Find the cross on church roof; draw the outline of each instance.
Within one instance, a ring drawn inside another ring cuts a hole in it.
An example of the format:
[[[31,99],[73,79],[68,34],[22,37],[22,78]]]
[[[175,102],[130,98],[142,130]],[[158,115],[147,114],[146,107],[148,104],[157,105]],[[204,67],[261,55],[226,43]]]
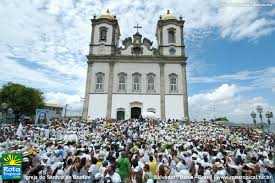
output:
[[[137,33],[138,31],[138,29],[141,28],[143,28],[137,24],[137,25],[133,27],[137,29]]]

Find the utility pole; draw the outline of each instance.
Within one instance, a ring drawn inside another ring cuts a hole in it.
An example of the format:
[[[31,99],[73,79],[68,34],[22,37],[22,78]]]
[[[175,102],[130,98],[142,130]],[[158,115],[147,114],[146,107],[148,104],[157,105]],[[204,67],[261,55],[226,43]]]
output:
[[[66,118],[66,116],[68,104],[67,105],[66,103],[65,108],[64,118]]]
[[[83,105],[81,119],[83,120],[84,109],[84,105],[85,99],[83,96],[80,100],[82,103],[83,101]]]
[[[213,108],[214,112],[213,110],[214,114],[214,120],[216,120],[216,114],[215,107]]]

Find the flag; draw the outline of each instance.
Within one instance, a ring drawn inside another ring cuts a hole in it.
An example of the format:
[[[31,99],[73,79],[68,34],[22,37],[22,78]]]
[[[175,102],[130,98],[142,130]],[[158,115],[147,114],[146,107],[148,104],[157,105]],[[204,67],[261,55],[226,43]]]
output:
[[[25,135],[23,127],[21,123],[20,123],[17,130],[16,135],[19,137],[24,137]]]

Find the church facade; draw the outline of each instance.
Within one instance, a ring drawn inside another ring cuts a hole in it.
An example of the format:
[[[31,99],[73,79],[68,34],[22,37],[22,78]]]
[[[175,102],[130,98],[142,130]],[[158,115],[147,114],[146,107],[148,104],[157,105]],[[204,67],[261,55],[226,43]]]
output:
[[[88,64],[85,97],[83,111],[83,119],[105,118],[111,119],[122,119],[137,118],[144,112],[151,112],[155,113],[157,117],[163,120],[168,119],[178,119],[189,118],[186,71],[186,63],[185,48],[183,36],[184,20],[171,15],[169,11],[158,20],[156,28],[157,49],[152,47],[153,42],[141,35],[138,31],[139,25],[136,26],[137,30],[133,37],[129,37],[122,41],[123,46],[119,47],[120,30],[117,19],[107,11],[98,17],[94,16],[92,20],[92,26],[90,48],[88,56],[87,54]]]

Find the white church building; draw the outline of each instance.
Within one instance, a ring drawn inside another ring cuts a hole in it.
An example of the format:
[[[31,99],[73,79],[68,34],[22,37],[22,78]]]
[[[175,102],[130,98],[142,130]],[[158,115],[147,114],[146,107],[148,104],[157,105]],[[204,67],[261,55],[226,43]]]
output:
[[[91,38],[89,54],[87,55],[88,63],[85,97],[83,111],[83,119],[105,118],[110,119],[122,119],[137,118],[144,112],[151,112],[155,113],[157,117],[163,120],[168,119],[180,119],[189,118],[186,72],[186,59],[183,31],[184,21],[181,17],[177,18],[168,12],[164,15],[160,17],[156,25],[156,34],[157,48],[152,47],[153,42],[141,35],[138,31],[139,25],[136,26],[137,30],[133,37],[129,37],[122,41],[123,46],[119,48],[120,36],[120,31],[117,18],[107,11],[98,17],[94,16],[91,20],[92,24]]]

